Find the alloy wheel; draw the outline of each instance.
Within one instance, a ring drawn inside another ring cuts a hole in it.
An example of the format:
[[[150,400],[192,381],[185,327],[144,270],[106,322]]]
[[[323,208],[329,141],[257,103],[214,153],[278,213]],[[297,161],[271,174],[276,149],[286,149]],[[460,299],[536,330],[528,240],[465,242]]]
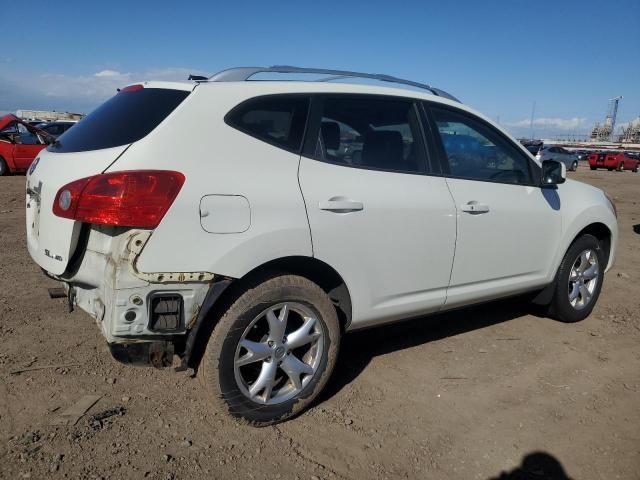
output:
[[[309,307],[297,302],[287,302],[272,306],[256,316],[243,333],[236,348],[234,362],[234,373],[236,382],[241,392],[249,399],[259,404],[272,405],[287,401],[299,394],[311,380],[318,370],[322,359],[324,342],[323,328],[315,313]]]
[[[599,263],[596,251],[592,249],[586,249],[577,257],[572,266],[569,277],[568,284],[568,295],[571,306],[576,310],[580,310],[588,306],[591,302],[598,283],[599,269]]]

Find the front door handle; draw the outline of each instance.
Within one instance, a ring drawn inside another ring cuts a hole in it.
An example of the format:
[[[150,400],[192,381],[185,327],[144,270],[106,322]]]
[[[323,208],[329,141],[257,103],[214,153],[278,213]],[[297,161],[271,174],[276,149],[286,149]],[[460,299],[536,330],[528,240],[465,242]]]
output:
[[[466,204],[461,206],[461,211],[473,214],[477,214],[486,213],[490,211],[489,206],[485,204],[481,204],[476,201],[471,201]]]
[[[336,213],[346,213],[358,211],[362,211],[364,207],[362,202],[355,201],[344,199],[333,199],[333,198],[326,201],[319,202],[319,209]]]

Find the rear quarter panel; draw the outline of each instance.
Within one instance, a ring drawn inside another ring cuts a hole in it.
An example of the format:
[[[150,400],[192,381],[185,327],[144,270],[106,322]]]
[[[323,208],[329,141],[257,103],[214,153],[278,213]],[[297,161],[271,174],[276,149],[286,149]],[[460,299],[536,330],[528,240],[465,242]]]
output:
[[[186,178],[183,188],[168,212],[147,243],[138,260],[137,267],[144,272],[187,272],[204,271],[237,278],[244,275],[254,268],[274,259],[293,255],[312,256],[310,233],[303,200],[299,187],[297,175],[300,157],[256,139],[229,126],[223,120],[228,111],[248,97],[244,85],[218,85],[199,87],[157,128],[142,140],[132,145],[122,157],[110,167],[109,171],[150,168],[182,171]],[[199,207],[201,199],[208,195],[230,195],[243,196],[248,200],[250,211],[250,225],[246,231],[238,233],[209,233],[202,228]]]

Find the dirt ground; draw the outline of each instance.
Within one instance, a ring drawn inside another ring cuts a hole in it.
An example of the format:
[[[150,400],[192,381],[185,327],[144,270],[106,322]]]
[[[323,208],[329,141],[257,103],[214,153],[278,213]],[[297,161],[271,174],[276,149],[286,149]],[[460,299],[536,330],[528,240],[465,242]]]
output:
[[[606,276],[603,292],[592,316],[578,324],[564,324],[534,315],[521,298],[347,335],[336,371],[325,394],[307,413],[282,425],[258,429],[244,426],[211,408],[198,381],[186,373],[122,366],[112,359],[94,322],[80,310],[69,315],[62,300],[49,300],[46,288],[54,285],[30,259],[25,246],[23,197],[24,177],[0,177],[0,478],[28,478],[273,479],[421,478],[426,479],[640,479],[640,174],[587,170],[583,165],[573,177],[603,188],[617,200],[621,233],[616,265]],[[64,411],[86,395],[101,397],[75,425],[53,425]],[[18,369],[60,365],[60,367],[13,373]],[[102,420],[92,416],[111,410],[116,414]]]

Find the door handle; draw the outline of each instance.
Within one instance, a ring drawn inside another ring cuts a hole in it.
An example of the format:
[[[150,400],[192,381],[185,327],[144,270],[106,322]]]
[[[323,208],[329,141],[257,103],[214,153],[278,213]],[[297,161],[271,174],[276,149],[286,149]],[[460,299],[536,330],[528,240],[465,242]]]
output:
[[[486,213],[490,211],[489,206],[485,204],[481,204],[476,201],[471,201],[466,204],[461,206],[461,211],[473,214],[477,214]]]
[[[330,199],[326,201],[319,202],[319,209],[336,213],[346,213],[358,211],[362,211],[364,207],[362,202],[355,201],[343,199]]]

